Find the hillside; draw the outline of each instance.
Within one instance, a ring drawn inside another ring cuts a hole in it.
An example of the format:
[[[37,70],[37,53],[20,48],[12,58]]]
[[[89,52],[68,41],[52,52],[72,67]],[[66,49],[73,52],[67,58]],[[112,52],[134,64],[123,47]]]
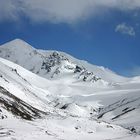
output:
[[[10,139],[24,139],[61,140],[59,139],[69,140],[78,139],[76,140],[86,139],[91,140],[95,139],[102,140],[111,139],[134,140],[139,140],[140,138],[140,77],[128,78],[122,77],[107,69],[89,64],[88,63],[74,58],[62,52],[52,51],[46,51],[38,50],[21,40],[15,40],[0,47],[0,57],[0,133],[0,139],[5,140]],[[44,67],[42,67],[42,63],[44,60]],[[57,69],[60,73],[55,73]],[[84,80],[84,76],[88,77]],[[30,68],[35,67],[34,70]],[[87,73],[91,73],[88,76]]]

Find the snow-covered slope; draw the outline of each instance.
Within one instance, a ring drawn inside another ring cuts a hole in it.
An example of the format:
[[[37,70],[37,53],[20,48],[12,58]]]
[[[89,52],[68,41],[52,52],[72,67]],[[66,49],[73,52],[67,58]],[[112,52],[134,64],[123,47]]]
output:
[[[15,40],[0,47],[0,55],[7,58],[0,58],[0,139],[30,139],[54,139],[58,139],[71,140],[75,139],[79,140],[84,139],[92,140],[95,139],[100,140],[111,139],[134,140],[132,139],[140,140],[140,126],[140,77],[136,77],[128,79],[115,74],[109,70],[96,66],[87,63],[76,59],[64,53],[60,52],[36,50],[21,40]],[[83,81],[87,71],[92,71],[93,73],[88,75],[88,81],[87,79]],[[17,63],[22,63],[19,65],[24,65],[24,68],[12,62],[11,61],[15,61]],[[55,73],[58,67],[59,74]],[[92,82],[90,82],[90,78],[94,78]],[[96,82],[97,75],[100,77]],[[94,76],[94,69],[97,73]],[[83,78],[78,78],[81,74]],[[34,66],[34,70],[30,68]],[[114,85],[110,83],[114,81]],[[6,59],[10,59],[10,61],[6,60]],[[42,65],[43,60],[44,64]],[[40,72],[36,71],[40,70]]]
[[[0,47],[0,57],[2,57],[9,60],[14,62],[31,71],[39,75],[48,79],[54,79],[65,80],[65,78],[68,78],[70,82],[78,82],[83,81],[94,82],[92,83],[98,82],[104,84],[115,82],[121,82],[125,80],[127,80],[127,78],[122,77],[105,68],[93,65],[90,64],[84,61],[79,60],[65,53],[56,51],[48,51],[38,50],[34,48],[30,45],[22,40],[18,39],[16,39],[1,46]]]
[[[90,109],[90,106],[83,106],[84,102],[76,97],[72,95],[72,99],[63,93],[64,97],[60,96],[58,92],[60,92],[59,88],[60,84],[57,82],[50,81],[46,79],[40,77],[13,63],[7,60],[0,58],[0,120],[0,138],[7,140],[8,139],[24,139],[28,140],[35,139],[52,139],[54,140],[59,139],[63,139],[67,140],[76,139],[80,140],[89,139],[89,140],[96,139],[102,140],[103,139],[110,139],[119,138],[126,139],[131,138],[133,140],[134,136],[132,132],[119,126],[105,122],[96,120],[92,117],[91,110],[94,114],[94,108]],[[63,90],[71,90],[71,92],[76,91],[77,86],[68,88],[69,85],[63,84]],[[86,86],[86,91],[88,91],[90,87]],[[83,95],[82,89],[78,89]],[[50,89],[52,88],[56,89],[53,91]],[[91,105],[95,105],[94,101]],[[137,135],[136,139],[140,138]],[[78,103],[80,100],[81,104]],[[22,121],[21,119],[26,119]],[[91,116],[87,115],[90,114]]]

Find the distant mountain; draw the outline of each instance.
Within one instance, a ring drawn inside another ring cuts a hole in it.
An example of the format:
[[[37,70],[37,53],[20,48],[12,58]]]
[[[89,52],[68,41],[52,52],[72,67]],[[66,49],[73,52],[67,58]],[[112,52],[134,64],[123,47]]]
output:
[[[96,83],[97,82],[101,84],[102,85],[107,85],[108,83],[121,82],[125,80],[127,80],[127,78],[125,78],[116,74],[108,69],[90,64],[85,61],[82,61],[75,58],[65,53],[56,51],[51,51],[39,50],[34,48],[30,45],[24,41],[19,39],[15,39],[15,40],[9,42],[1,46],[0,47],[0,57],[7,59],[17,64],[18,64],[34,73],[39,75],[48,79],[57,79],[62,80],[69,79],[66,81],[73,82],[82,82],[80,81]]]

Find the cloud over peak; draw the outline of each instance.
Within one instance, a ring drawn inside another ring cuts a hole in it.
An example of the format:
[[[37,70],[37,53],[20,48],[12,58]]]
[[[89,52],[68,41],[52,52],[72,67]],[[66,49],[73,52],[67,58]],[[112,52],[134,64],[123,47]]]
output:
[[[20,19],[21,15],[23,15],[29,18],[30,20],[38,22],[44,22],[48,21],[53,22],[65,22],[67,23],[76,22],[80,20],[86,19],[92,16],[94,16],[102,12],[103,9],[115,8],[119,10],[132,10],[136,8],[140,8],[140,1],[138,0],[3,0],[5,1],[0,1],[0,21],[7,20],[15,20]]]

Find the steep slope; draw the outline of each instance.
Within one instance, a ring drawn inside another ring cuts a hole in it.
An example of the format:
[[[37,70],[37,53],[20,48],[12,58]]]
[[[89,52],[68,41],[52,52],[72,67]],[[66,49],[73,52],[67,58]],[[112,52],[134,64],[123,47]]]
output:
[[[80,81],[94,82],[92,83],[98,82],[102,85],[107,85],[108,83],[117,82],[121,82],[125,80],[127,80],[127,78],[121,77],[107,69],[93,65],[90,64],[84,61],[78,60],[67,54],[62,52],[52,51],[48,51],[38,50],[34,48],[30,45],[22,40],[18,39],[16,39],[12,41],[5,44],[0,47],[0,57],[2,57],[9,60],[14,62],[31,71],[39,75],[48,79],[57,79],[64,80],[67,78],[71,82],[82,82]]]
[[[75,96],[73,96],[72,104],[67,105],[67,108],[65,104],[66,103],[71,100],[68,96],[61,97],[63,96],[58,96],[56,92],[59,92],[59,83],[55,81],[55,82],[47,80],[38,76],[15,64],[7,60],[0,58],[0,119],[0,138],[5,139],[16,139],[21,140],[28,139],[32,140],[33,139],[43,139],[41,140],[50,139],[54,140],[61,139],[70,140],[75,138],[79,140],[83,139],[90,139],[88,140],[96,139],[100,140],[105,139],[114,139],[118,138],[123,139],[134,138],[134,135],[130,131],[123,128],[119,126],[110,124],[102,121],[97,121],[97,120],[87,116],[83,116],[83,111],[89,113],[85,106],[78,105],[78,101],[74,101]],[[54,96],[49,87],[53,87],[57,89]],[[63,89],[68,90],[67,84],[63,84]],[[82,89],[78,89],[83,95]],[[86,89],[88,92],[88,87],[87,85]],[[136,139],[140,139],[137,135]],[[26,120],[33,120],[31,121],[24,121]],[[59,109],[62,104],[64,105]],[[70,92],[77,90],[72,88],[74,90]],[[58,102],[60,106],[58,108]]]
[[[10,101],[15,100],[20,102],[20,100],[23,101],[22,105],[22,107],[24,102],[33,107],[37,109],[45,112],[49,111],[50,113],[52,108],[48,106],[48,102],[49,102],[46,96],[50,94],[48,90],[46,88],[48,87],[45,85],[51,85],[50,82],[34,74],[15,64],[4,59],[0,58],[0,68],[1,66],[0,73],[0,83],[1,91],[3,91],[3,92],[1,96],[2,100],[6,99],[4,97],[5,95],[7,99],[10,99]]]
[[[21,40],[15,40],[0,47],[0,55],[7,59],[0,58],[0,122],[1,120],[0,129],[0,137],[7,139],[39,139],[37,138],[46,139],[92,139],[129,139],[127,140],[136,139],[140,139],[140,123],[139,119],[140,113],[140,77],[129,78],[129,79],[119,76],[108,70],[97,66],[93,66],[85,62],[76,59],[62,52],[37,50],[33,48],[28,44]],[[93,74],[94,72],[100,75],[99,77]],[[5,60],[8,59],[15,62],[15,63]],[[21,66],[14,64],[18,62]],[[24,120],[26,120],[33,120],[30,122]],[[12,125],[16,123],[18,125]]]
[[[130,79],[119,75],[118,75],[112,71],[107,68],[102,67],[104,66],[99,66],[91,64],[86,61],[77,59],[70,55],[64,52],[57,52],[59,53],[64,56],[64,57],[69,58],[70,61],[74,63],[87,69],[87,70],[92,72],[99,77],[100,77],[105,81],[109,82],[110,83],[122,82],[127,81]],[[53,53],[55,51],[52,51],[48,50],[50,51],[44,50],[37,50],[45,56],[49,56],[48,55]]]

